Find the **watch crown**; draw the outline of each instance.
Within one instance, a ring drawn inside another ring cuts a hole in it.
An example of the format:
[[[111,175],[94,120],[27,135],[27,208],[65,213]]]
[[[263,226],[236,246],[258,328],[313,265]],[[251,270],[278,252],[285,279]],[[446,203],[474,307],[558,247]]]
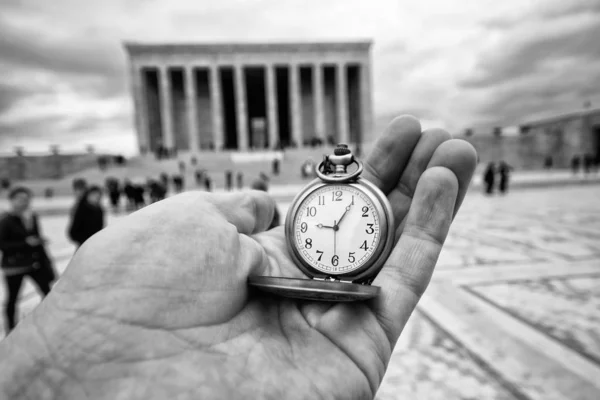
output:
[[[334,150],[334,155],[339,156],[341,156],[352,153],[351,152],[351,150],[349,149],[347,144],[338,144],[336,148]]]

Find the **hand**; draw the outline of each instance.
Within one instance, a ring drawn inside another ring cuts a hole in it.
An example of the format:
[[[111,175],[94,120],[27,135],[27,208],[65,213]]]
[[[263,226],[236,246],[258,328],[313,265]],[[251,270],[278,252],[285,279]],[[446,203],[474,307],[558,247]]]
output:
[[[373,397],[381,381],[394,346],[404,326],[429,281],[452,220],[463,199],[475,167],[476,153],[466,141],[454,140],[443,130],[421,131],[418,121],[411,117],[395,118],[365,161],[364,175],[386,194],[396,215],[396,247],[373,284],[382,287],[379,297],[370,302],[333,304],[282,299],[247,290],[248,275],[305,277],[289,258],[282,226],[265,232],[275,205],[264,192],[246,192],[224,195],[189,192],[155,203],[105,228],[81,247],[47,299],[0,344],[0,358],[5,366],[0,377],[0,398],[39,398],[44,390],[46,398],[147,399],[327,398],[365,399]]]
[[[33,236],[27,236],[25,240],[28,245],[32,247],[38,246],[38,245],[42,244],[42,240],[39,237],[35,236],[31,235]]]

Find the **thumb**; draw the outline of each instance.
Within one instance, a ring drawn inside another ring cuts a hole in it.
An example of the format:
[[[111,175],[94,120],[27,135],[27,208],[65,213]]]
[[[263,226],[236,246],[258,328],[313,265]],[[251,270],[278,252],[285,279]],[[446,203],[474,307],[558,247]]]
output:
[[[270,225],[274,216],[275,202],[271,196],[265,192],[252,190],[230,194],[215,194],[206,197],[206,200],[214,205],[221,213],[227,221],[234,225],[240,234],[250,235],[265,231]]]

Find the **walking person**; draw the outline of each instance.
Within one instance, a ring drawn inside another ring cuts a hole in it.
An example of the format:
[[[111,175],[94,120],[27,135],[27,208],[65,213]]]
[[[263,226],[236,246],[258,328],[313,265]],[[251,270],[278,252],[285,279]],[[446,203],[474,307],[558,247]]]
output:
[[[0,218],[0,249],[2,253],[2,261],[1,265],[7,294],[4,311],[6,322],[6,333],[10,332],[15,326],[17,322],[17,303],[24,278],[28,277],[32,279],[41,296],[44,297],[49,293],[51,284],[56,278],[53,265],[44,247],[44,243],[39,226],[37,215],[30,208],[32,194],[29,189],[22,187],[16,187],[9,194],[10,210]]]
[[[92,236],[104,228],[104,210],[101,204],[102,190],[97,186],[91,186],[82,200],[73,219],[68,232],[72,241],[79,247]]]
[[[135,193],[136,191],[134,186],[129,179],[125,179],[124,184],[123,191],[127,200],[127,204],[126,208],[128,211],[132,211],[136,209]]]
[[[138,210],[142,208],[146,205],[145,200],[145,189],[144,185],[140,184],[136,184],[133,186],[133,190],[134,210]]]
[[[204,181],[205,190],[208,192],[211,192],[212,188],[212,180],[208,174],[205,174]]]
[[[487,166],[485,172],[484,170],[484,175],[485,193],[490,195],[493,194],[494,189],[495,177],[495,165],[493,162],[489,162]]]
[[[108,177],[106,181],[106,187],[111,205],[113,210],[113,212],[117,212],[119,207],[119,202],[121,195],[121,190],[120,185],[118,179],[112,177]]]
[[[85,200],[86,195],[88,187],[87,182],[85,179],[78,178],[73,180],[72,187],[75,199],[75,201],[69,212],[69,222],[67,231],[67,235],[70,240],[75,241],[71,234],[71,230],[74,224],[75,219],[78,214],[81,207]]]
[[[573,174],[573,175],[577,175],[578,171],[579,173],[580,163],[581,161],[579,155],[574,155],[571,159],[571,170]]]
[[[499,162],[499,167],[498,171],[500,176],[499,185],[499,190],[501,194],[505,194],[508,190],[510,176],[510,172],[513,168],[508,164],[504,161]]]

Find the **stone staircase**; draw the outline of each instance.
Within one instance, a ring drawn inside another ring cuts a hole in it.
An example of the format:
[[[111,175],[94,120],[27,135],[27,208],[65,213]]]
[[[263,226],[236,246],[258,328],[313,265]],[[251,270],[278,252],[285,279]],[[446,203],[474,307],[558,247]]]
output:
[[[59,180],[28,180],[21,183],[31,188],[37,196],[42,196],[45,188],[53,188],[55,196],[71,195],[71,184],[74,178],[84,178],[91,184],[103,185],[107,177],[114,177],[122,181],[127,178],[134,182],[142,183],[151,178],[157,179],[163,173],[170,175],[179,174],[179,162],[184,161],[186,166],[184,174],[186,190],[195,188],[195,171],[199,169],[206,170],[212,181],[213,189],[223,189],[225,185],[225,171],[230,170],[234,175],[234,185],[237,184],[236,177],[238,173],[243,173],[243,186],[247,187],[263,173],[270,177],[271,185],[282,185],[299,184],[303,182],[300,169],[303,162],[310,158],[316,163],[321,162],[323,155],[332,152],[330,145],[317,148],[289,149],[284,152],[280,167],[280,173],[276,176],[272,174],[272,162],[266,158],[274,156],[274,153],[259,153],[265,155],[264,159],[259,161],[240,161],[239,159],[255,157],[258,153],[220,152],[222,153],[204,152],[196,154],[197,166],[192,166],[191,160],[192,154],[180,154],[176,158],[167,160],[157,160],[152,156],[139,156],[128,160],[126,165],[121,167],[111,165],[104,172],[95,167],[91,167],[78,172],[72,173]]]

